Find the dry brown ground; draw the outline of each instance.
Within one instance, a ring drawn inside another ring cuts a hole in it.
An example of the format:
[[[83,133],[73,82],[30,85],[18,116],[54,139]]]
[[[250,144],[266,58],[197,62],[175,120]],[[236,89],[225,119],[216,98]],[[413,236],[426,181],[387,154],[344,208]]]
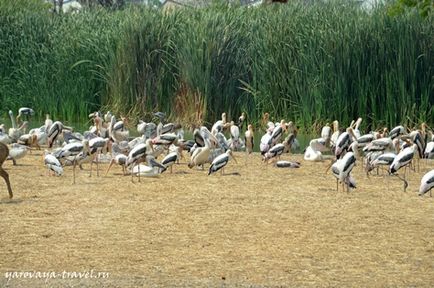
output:
[[[366,177],[361,172],[361,166],[354,167],[358,188],[350,193],[335,190],[335,181],[331,173],[325,174],[325,168],[329,162],[317,163],[302,162],[301,169],[280,169],[263,166],[257,154],[250,158],[246,167],[243,154],[237,154],[239,163],[230,162],[226,172],[239,172],[240,176],[207,176],[205,171],[187,169],[185,164],[174,167],[175,174],[166,173],[157,178],[143,178],[141,183],[132,184],[130,178],[121,176],[120,167],[114,167],[107,177],[88,177],[88,171],[78,172],[78,184],[71,185],[72,170],[68,166],[63,177],[46,177],[40,154],[26,157],[14,168],[9,161],[5,166],[10,174],[15,197],[12,201],[8,200],[5,184],[1,181],[0,220],[0,287],[199,287],[434,287],[434,198],[418,197],[416,193],[423,173],[434,168],[434,163],[423,164],[420,173],[411,173],[410,186],[405,194],[402,189],[402,183],[396,178],[377,176]],[[5,273],[12,271],[88,271],[93,270],[110,272],[108,279],[7,279]],[[301,155],[285,155],[285,159],[301,160]]]

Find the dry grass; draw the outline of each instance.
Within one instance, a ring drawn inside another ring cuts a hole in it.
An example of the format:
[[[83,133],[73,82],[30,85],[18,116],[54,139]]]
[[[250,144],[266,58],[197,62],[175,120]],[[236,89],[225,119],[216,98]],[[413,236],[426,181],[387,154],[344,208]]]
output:
[[[396,178],[362,175],[360,166],[355,167],[355,175],[359,188],[349,193],[335,190],[334,176],[324,173],[327,163],[302,163],[302,168],[290,170],[263,166],[258,155],[254,155],[246,166],[242,155],[238,154],[239,164],[229,163],[227,172],[239,172],[241,176],[206,175],[206,171],[190,170],[183,164],[174,167],[175,174],[166,173],[157,178],[144,178],[141,183],[132,184],[130,178],[121,176],[121,169],[117,167],[106,177],[88,177],[88,171],[78,172],[78,185],[72,185],[72,172],[70,166],[63,177],[46,177],[40,156],[32,155],[22,160],[19,166],[5,165],[10,175],[15,195],[15,200],[8,200],[5,186],[1,182],[0,219],[0,286],[19,287],[135,287],[139,286],[226,287],[321,287],[326,286],[349,287],[434,287],[434,198],[418,197],[416,193],[422,174],[434,167],[433,163],[423,164],[420,173],[411,173],[410,185],[405,194],[402,189],[402,183]],[[110,279],[50,279],[46,284],[44,280],[12,279],[7,283],[4,273],[8,271],[81,271],[90,270],[110,272]],[[300,155],[283,157],[301,160]]]

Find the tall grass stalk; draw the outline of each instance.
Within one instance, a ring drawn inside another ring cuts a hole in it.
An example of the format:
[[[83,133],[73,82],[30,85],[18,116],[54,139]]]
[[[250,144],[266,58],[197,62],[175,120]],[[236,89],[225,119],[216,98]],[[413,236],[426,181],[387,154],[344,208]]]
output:
[[[181,9],[170,12],[146,7],[132,7],[118,11],[95,10],[71,15],[52,15],[44,9],[19,10],[21,0],[0,11],[0,96],[2,100],[2,113],[23,105],[33,106],[40,115],[50,112],[57,117],[77,121],[95,109],[109,109],[118,114],[150,119],[150,112],[159,110],[170,113],[172,119],[199,124],[213,122],[223,112],[227,112],[230,118],[237,118],[243,110],[247,112],[250,122],[257,122],[266,111],[277,121],[284,117],[307,129],[337,119],[346,124],[360,115],[366,119],[364,128],[374,129],[382,125],[394,125],[398,123],[413,125],[422,121],[434,122],[434,19],[411,14],[390,17],[385,6],[370,11],[363,10],[347,1],[306,4],[302,1],[293,1],[285,5],[267,5],[256,8],[216,5],[200,9]]]

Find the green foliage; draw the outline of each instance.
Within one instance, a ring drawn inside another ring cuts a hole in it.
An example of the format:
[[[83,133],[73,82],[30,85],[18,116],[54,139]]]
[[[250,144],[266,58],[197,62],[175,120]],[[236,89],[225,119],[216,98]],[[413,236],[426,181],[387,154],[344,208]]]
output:
[[[307,5],[302,2],[293,1],[284,5],[267,5],[255,8],[223,5],[219,3],[200,9],[177,9],[171,12],[134,5],[118,11],[92,10],[71,15],[54,15],[41,8],[35,12],[4,13],[0,8],[0,40],[0,77],[0,96],[2,100],[2,112],[24,105],[32,106],[41,115],[49,112],[61,118],[73,121],[84,119],[89,112],[102,107],[126,115],[144,117],[149,112],[159,110],[172,113],[172,117],[186,120],[213,122],[224,110],[232,118],[238,117],[242,111],[246,111],[251,121],[258,121],[264,112],[268,112],[278,120],[285,118],[294,121],[305,128],[336,119],[347,123],[360,116],[368,119],[373,128],[381,124],[413,123],[434,120],[434,27],[432,17],[422,18],[410,13],[392,16],[382,6],[368,12],[345,2],[327,2]]]
[[[405,12],[406,10],[410,9],[418,12],[421,16],[426,17],[427,17],[433,12],[434,8],[434,1],[432,0],[397,0],[392,6],[391,4],[390,11],[391,11],[393,15],[401,14]]]

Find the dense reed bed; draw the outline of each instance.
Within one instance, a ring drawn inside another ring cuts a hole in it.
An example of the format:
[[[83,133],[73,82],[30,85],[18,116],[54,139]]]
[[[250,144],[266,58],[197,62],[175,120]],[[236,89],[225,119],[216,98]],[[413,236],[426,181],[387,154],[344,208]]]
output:
[[[233,118],[246,111],[252,122],[256,122],[266,110],[276,117],[294,120],[302,127],[311,127],[335,119],[347,122],[361,115],[370,121],[363,122],[371,128],[386,124],[393,125],[399,122],[410,125],[422,121],[432,122],[434,112],[434,17],[422,18],[415,13],[390,16],[386,6],[367,11],[346,2],[332,2],[307,5],[297,1],[282,5],[269,5],[253,8],[219,5],[198,9],[180,9],[172,11],[137,6],[115,11],[100,10],[84,11],[71,15],[52,15],[45,6],[35,5],[22,10],[22,1],[0,3],[0,92],[2,113],[29,104],[41,115],[49,111],[57,118],[79,121],[85,118],[87,113],[96,109],[109,109],[117,113],[145,118],[150,111],[162,110],[171,113],[172,119],[196,124],[214,121],[224,110]]]

